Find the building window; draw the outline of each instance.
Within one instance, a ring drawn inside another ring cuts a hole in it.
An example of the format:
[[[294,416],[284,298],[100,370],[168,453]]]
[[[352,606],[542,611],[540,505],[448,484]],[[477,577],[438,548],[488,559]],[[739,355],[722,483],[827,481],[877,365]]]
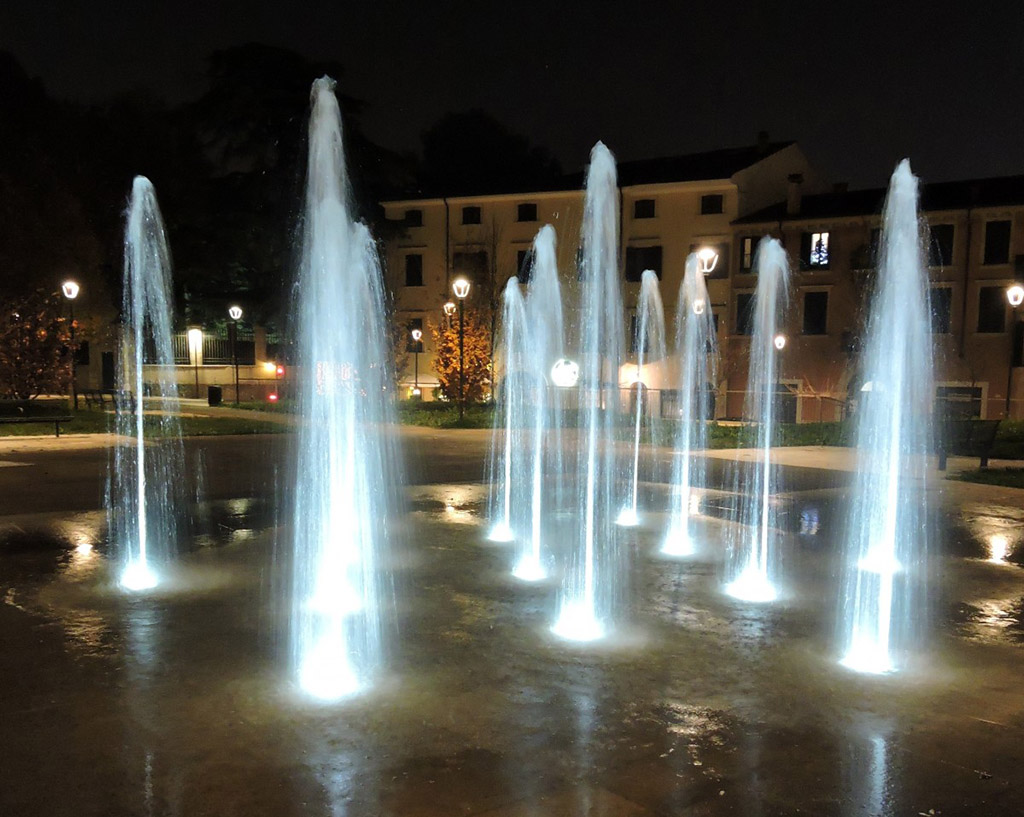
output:
[[[1001,333],[1005,331],[1006,302],[1005,287],[988,286],[980,288],[979,297],[977,331],[981,333]]]
[[[634,211],[633,213],[634,219],[648,219],[655,218],[656,213],[655,208],[655,199],[639,199],[634,202]]]
[[[827,335],[827,317],[828,293],[823,291],[804,292],[803,309],[803,325],[802,332],[806,335]]]
[[[537,221],[537,207],[536,203],[520,203],[517,208],[517,221],[522,222],[533,222]]]
[[[936,267],[951,266],[952,260],[955,225],[949,224],[938,224],[930,227],[929,256],[928,263],[930,267]]]
[[[830,257],[830,232],[809,232],[801,234],[801,264],[804,269],[824,269],[829,267]]]
[[[423,256],[420,254],[410,254],[405,256],[405,286],[410,287],[419,287],[423,286]]]
[[[723,194],[709,194],[701,196],[701,215],[720,214],[723,212]]]
[[[984,253],[983,263],[987,265],[998,264],[1005,264],[1009,262],[1009,258],[1011,227],[1011,221],[991,221],[986,223]]]
[[[754,262],[756,251],[757,241],[755,237],[743,237],[741,240],[741,247],[740,270],[743,272],[754,272]]]
[[[951,329],[951,321],[952,291],[950,287],[932,287],[931,292],[931,304],[932,332],[936,334],[948,334]]]
[[[625,280],[631,282],[640,282],[644,271],[648,269],[653,270],[660,280],[662,276],[662,245],[645,247],[626,247]]]
[[[481,224],[481,208],[478,206],[467,206],[462,208],[462,225],[477,225]]]
[[[736,334],[751,336],[753,328],[753,317],[752,310],[754,293],[737,293],[736,298]]]
[[[517,253],[517,275],[518,279],[521,284],[528,284],[531,278],[533,262],[533,253],[529,250],[519,250]]]
[[[404,218],[404,225],[407,227],[421,227],[423,224],[423,214],[421,209],[410,209],[405,211]]]
[[[412,335],[413,330],[419,330],[421,333],[423,329],[423,318],[413,318],[408,321],[407,326],[407,351],[411,353],[422,353],[424,350],[424,343],[421,336],[421,341],[414,341]]]

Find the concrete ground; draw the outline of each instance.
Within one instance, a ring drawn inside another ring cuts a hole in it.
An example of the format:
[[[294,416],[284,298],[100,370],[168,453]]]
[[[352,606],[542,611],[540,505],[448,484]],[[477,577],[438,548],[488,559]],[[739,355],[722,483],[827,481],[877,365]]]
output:
[[[402,429],[410,498],[389,563],[397,582],[387,675],[370,695],[344,705],[314,705],[291,691],[282,657],[286,619],[278,579],[288,531],[272,499],[289,474],[288,435],[191,439],[186,442],[187,491],[204,499],[189,510],[194,542],[161,591],[129,598],[113,589],[102,510],[108,439],[0,440],[0,747],[0,815],[598,815],[1024,815],[1024,572],[1017,564],[986,561],[993,536],[1024,552],[1024,491],[935,480],[931,489],[942,508],[931,642],[905,672],[884,678],[854,675],[836,666],[834,641],[836,530],[793,532],[782,540],[788,592],[779,604],[761,607],[734,602],[720,593],[725,522],[705,520],[702,550],[692,560],[668,562],[653,556],[665,517],[648,512],[644,527],[624,534],[631,555],[630,610],[607,646],[572,648],[549,636],[556,587],[519,585],[508,576],[512,550],[484,542],[486,432]],[[784,449],[783,477],[795,510],[842,502],[852,462],[849,452],[830,449]],[[569,536],[554,535],[552,545],[562,558]],[[658,486],[646,484],[644,496],[656,504]]]

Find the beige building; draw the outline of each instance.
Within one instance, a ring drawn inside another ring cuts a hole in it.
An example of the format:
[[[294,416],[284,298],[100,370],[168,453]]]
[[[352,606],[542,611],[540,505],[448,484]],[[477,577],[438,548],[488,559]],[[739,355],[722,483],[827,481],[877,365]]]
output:
[[[879,240],[885,189],[807,195],[795,185],[786,199],[734,221],[733,256],[730,268],[730,308],[724,357],[728,396],[726,416],[740,416],[746,378],[745,361],[750,340],[745,336],[745,311],[757,282],[749,265],[751,247],[765,234],[780,238],[789,252],[793,270],[791,300],[781,378],[793,397],[786,402],[791,420],[809,421],[838,419],[860,386],[855,355]],[[937,396],[957,401],[964,412],[983,418],[1024,417],[1024,374],[1021,357],[1024,346],[1024,328],[1005,296],[1009,286],[1024,279],[1024,176],[926,185],[921,189],[921,209],[931,231],[927,241],[936,359]],[[1012,385],[1008,403],[1007,382],[1012,374]]]
[[[654,160],[621,163],[618,168],[620,207],[620,255],[627,329],[635,310],[641,272],[653,268],[659,275],[668,324],[672,325],[687,254],[696,247],[711,246],[719,251],[719,264],[707,282],[722,341],[728,332],[731,285],[733,221],[785,197],[789,178],[801,176],[805,190],[820,191],[824,186],[796,143],[770,143],[763,136],[757,145]],[[418,381],[425,399],[430,399],[437,380],[432,368],[433,345],[429,329],[441,320],[443,303],[451,299],[451,281],[462,273],[473,284],[467,305],[494,312],[504,282],[519,272],[539,228],[550,223],[557,233],[559,269],[568,291],[576,280],[576,257],[583,217],[583,174],[568,178],[555,190],[384,201],[385,216],[402,227],[385,245],[386,278],[394,299],[396,318],[406,329],[420,328],[424,331]],[[669,374],[654,366],[644,374],[645,385],[654,390],[668,387]],[[411,357],[401,380],[404,392],[412,395],[415,360]]]

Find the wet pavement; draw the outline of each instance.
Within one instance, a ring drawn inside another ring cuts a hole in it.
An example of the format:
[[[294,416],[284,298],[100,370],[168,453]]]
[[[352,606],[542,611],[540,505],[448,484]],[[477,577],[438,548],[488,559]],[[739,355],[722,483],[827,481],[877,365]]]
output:
[[[1013,494],[977,492],[945,499],[938,523],[933,640],[905,673],[883,678],[851,674],[835,664],[835,523],[845,496],[842,476],[792,472],[784,504],[786,594],[779,604],[760,608],[721,595],[723,522],[713,508],[729,504],[724,486],[702,522],[704,547],[693,560],[666,561],[654,556],[664,516],[648,513],[645,527],[625,533],[632,556],[631,609],[609,644],[599,647],[568,646],[549,635],[555,587],[522,585],[509,577],[512,551],[486,542],[478,445],[446,444],[437,464],[438,480],[413,487],[389,564],[394,572],[396,608],[387,675],[370,695],[344,705],[315,705],[293,692],[281,667],[285,616],[278,585],[288,531],[273,502],[274,464],[257,474],[257,457],[224,464],[226,451],[245,458],[241,445],[189,443],[197,489],[217,498],[191,508],[189,548],[165,587],[147,596],[126,597],[112,587],[100,504],[53,505],[29,498],[0,514],[0,737],[0,815],[705,815],[1024,815],[1024,510]],[[446,437],[442,431],[412,449],[409,472],[424,477]],[[665,497],[662,485],[646,484],[643,497],[654,507]]]

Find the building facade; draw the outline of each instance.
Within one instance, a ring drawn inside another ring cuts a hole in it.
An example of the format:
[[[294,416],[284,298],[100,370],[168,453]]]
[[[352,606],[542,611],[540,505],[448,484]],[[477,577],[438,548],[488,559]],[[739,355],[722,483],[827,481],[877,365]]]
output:
[[[793,276],[781,378],[789,393],[788,408],[792,420],[805,421],[840,419],[862,385],[857,368],[857,352],[872,281],[876,273],[885,189],[805,195],[797,188],[786,199],[734,222],[730,332],[726,350],[728,415],[739,417],[746,378],[744,363],[748,345],[746,309],[756,284],[749,253],[764,234],[781,239],[790,256]],[[1024,280],[1024,180],[1024,176],[925,185],[921,189],[922,242],[929,269],[932,327],[936,353],[936,397],[953,402],[958,413],[983,418],[1024,418],[1023,315],[1009,306],[1007,288]]]
[[[435,351],[430,329],[441,321],[443,304],[451,299],[451,281],[462,274],[472,282],[467,305],[496,316],[501,290],[512,275],[527,276],[526,259],[537,231],[545,224],[553,225],[557,235],[559,268],[568,300],[572,298],[583,213],[583,175],[566,178],[559,189],[529,192],[499,192],[487,195],[427,197],[383,202],[386,217],[399,227],[386,243],[384,257],[387,283],[394,299],[395,318],[404,332],[423,331],[422,350],[416,360],[416,346],[401,376],[401,391],[409,396],[418,385],[424,399],[431,399],[438,382],[432,366]],[[719,253],[719,264],[708,280],[712,305],[720,331],[724,331],[731,293],[729,276],[733,220],[769,205],[785,195],[789,178],[800,175],[809,190],[822,190],[822,183],[796,143],[770,143],[763,137],[756,146],[623,164],[618,167],[620,210],[620,260],[627,329],[635,312],[641,274],[647,268],[658,273],[668,321],[672,322],[687,255],[696,247],[711,246]],[[667,387],[672,374],[663,366],[645,371],[646,386],[656,391]]]

